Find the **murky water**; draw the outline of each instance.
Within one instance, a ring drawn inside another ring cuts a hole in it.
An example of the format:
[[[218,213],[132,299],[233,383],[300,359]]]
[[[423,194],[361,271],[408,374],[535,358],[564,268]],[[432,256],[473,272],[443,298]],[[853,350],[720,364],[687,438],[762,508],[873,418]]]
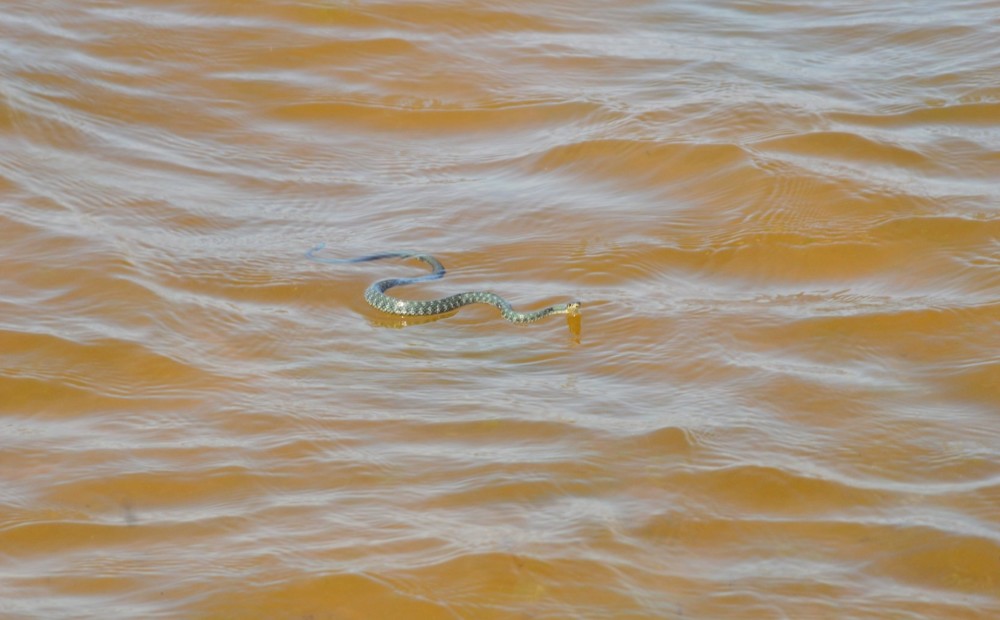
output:
[[[986,618],[1000,615],[1000,15],[997,2],[647,2],[221,2],[14,0],[0,10],[0,606],[1,618],[588,618]],[[484,288],[505,296],[520,310],[580,298],[584,312],[578,335],[559,316],[526,326],[509,325],[489,306],[473,306],[438,321],[400,320],[367,307],[361,293],[374,279],[422,274],[420,263],[317,264],[302,254],[321,241],[336,258],[403,249],[434,253],[450,271],[443,280],[392,290],[413,300]]]

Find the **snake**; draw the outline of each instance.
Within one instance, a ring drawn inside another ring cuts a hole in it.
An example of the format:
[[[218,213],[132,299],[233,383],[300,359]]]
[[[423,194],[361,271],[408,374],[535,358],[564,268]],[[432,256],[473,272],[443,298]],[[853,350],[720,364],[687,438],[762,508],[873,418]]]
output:
[[[391,258],[402,259],[416,259],[430,266],[431,273],[415,277],[382,279],[371,284],[364,293],[365,300],[376,309],[386,313],[405,316],[430,316],[446,313],[471,304],[487,304],[498,308],[502,317],[511,323],[520,324],[533,322],[553,314],[579,315],[581,305],[578,301],[556,304],[539,310],[524,312],[515,310],[503,297],[489,291],[470,291],[430,300],[413,301],[400,299],[386,294],[388,289],[399,286],[444,278],[446,271],[441,262],[431,255],[410,251],[385,252],[344,259],[319,257],[315,255],[325,248],[325,244],[319,244],[306,252],[305,257],[316,262],[335,264],[358,263]]]

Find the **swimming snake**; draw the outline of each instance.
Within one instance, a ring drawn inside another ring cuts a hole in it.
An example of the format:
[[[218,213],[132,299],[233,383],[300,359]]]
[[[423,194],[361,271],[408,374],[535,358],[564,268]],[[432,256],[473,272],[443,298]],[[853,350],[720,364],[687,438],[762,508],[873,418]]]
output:
[[[391,258],[410,258],[420,260],[431,267],[432,273],[417,277],[381,279],[371,284],[364,293],[365,300],[372,306],[380,311],[396,315],[413,316],[429,316],[449,312],[470,304],[481,303],[492,305],[499,309],[503,318],[510,322],[519,324],[533,322],[552,314],[579,315],[580,303],[576,301],[553,305],[536,311],[524,312],[517,311],[503,298],[491,292],[481,291],[464,292],[441,298],[423,301],[403,300],[387,295],[386,291],[392,287],[439,279],[445,275],[445,268],[437,259],[430,255],[413,252],[387,252],[346,259],[322,258],[315,256],[326,244],[320,244],[307,251],[305,257],[317,262],[334,264],[355,263]]]

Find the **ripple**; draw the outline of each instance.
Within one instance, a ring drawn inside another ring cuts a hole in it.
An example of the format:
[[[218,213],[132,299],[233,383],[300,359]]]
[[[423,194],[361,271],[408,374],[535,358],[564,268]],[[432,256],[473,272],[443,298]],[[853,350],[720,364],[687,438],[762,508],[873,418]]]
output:
[[[25,3],[0,14],[0,265],[0,543],[6,554],[0,609],[14,617],[566,617],[613,618],[878,616],[971,617],[996,610],[997,537],[998,259],[995,23],[989,8],[974,1],[927,9],[910,4],[632,3],[295,3],[78,5],[52,0],[43,12]],[[408,263],[333,268],[305,261],[301,253],[323,241],[337,257],[408,248],[433,253],[449,267],[448,279],[401,291],[416,298],[490,289],[525,307],[579,298],[585,310],[578,338],[559,319],[511,326],[483,306],[417,324],[384,315],[365,304],[361,292],[375,279],[415,273]]]

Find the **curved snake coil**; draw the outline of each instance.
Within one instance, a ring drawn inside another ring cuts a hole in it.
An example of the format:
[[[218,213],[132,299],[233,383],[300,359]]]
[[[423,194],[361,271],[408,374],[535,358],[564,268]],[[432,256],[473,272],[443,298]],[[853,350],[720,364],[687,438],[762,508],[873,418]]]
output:
[[[578,315],[580,311],[580,303],[575,301],[551,306],[531,312],[522,312],[514,310],[510,303],[495,293],[480,291],[465,292],[438,299],[419,301],[402,300],[385,294],[388,289],[397,286],[439,279],[445,275],[445,268],[437,259],[429,255],[411,252],[388,252],[347,259],[320,258],[315,255],[324,248],[326,244],[320,244],[306,252],[306,257],[317,262],[334,264],[357,263],[389,258],[415,258],[427,264],[433,269],[432,273],[417,277],[384,279],[375,282],[368,287],[364,294],[365,300],[372,306],[381,311],[395,315],[414,316],[427,316],[445,313],[470,304],[483,303],[497,307],[504,319],[513,323],[526,323],[535,321],[552,314]]]

